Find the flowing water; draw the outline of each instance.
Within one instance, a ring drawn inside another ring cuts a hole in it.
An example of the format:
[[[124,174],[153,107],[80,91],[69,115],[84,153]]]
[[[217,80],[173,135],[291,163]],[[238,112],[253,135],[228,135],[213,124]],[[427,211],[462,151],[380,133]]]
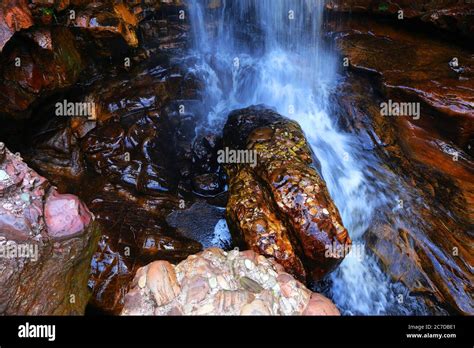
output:
[[[297,121],[303,129],[321,165],[322,175],[348,229],[354,245],[365,251],[362,237],[369,227],[375,213],[381,207],[393,203],[398,198],[386,187],[385,180],[375,179],[371,173],[378,160],[374,155],[363,151],[362,144],[355,136],[338,130],[332,117],[334,106],[329,104],[329,95],[338,83],[337,63],[335,55],[323,44],[320,36],[323,19],[324,1],[313,0],[222,0],[220,8],[208,9],[213,1],[193,0],[189,3],[193,38],[193,48],[186,59],[186,65],[205,81],[203,98],[207,120],[206,127],[219,131],[225,123],[228,113],[232,110],[258,104],[264,104]],[[399,284],[392,284],[371,255],[364,252],[357,257],[349,255],[330,277],[330,289],[325,291],[345,314],[408,314],[419,313],[414,307],[414,300],[407,300],[406,290]],[[397,297],[401,293],[405,298],[404,305],[397,304]]]

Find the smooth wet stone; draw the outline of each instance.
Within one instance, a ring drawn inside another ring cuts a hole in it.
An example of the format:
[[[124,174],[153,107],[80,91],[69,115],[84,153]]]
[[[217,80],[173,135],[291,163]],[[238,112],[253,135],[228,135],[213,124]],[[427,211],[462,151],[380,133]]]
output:
[[[31,105],[37,100],[45,97],[58,90],[70,87],[78,81],[80,72],[84,69],[84,62],[79,52],[74,36],[69,29],[62,27],[56,27],[51,29],[52,50],[46,49],[39,46],[15,45],[1,57],[0,80],[6,81],[0,85],[0,112],[18,119],[24,119],[29,117]],[[20,67],[15,66],[16,58],[21,58]]]
[[[288,282],[293,282],[294,286],[291,293],[284,296],[280,291],[272,289],[273,283],[263,280],[271,272],[278,275],[281,271],[274,262],[269,260],[265,262],[261,261],[262,267],[249,269],[244,264],[251,259],[257,259],[258,255],[251,251],[227,253],[220,249],[212,248],[190,257],[175,266],[163,261],[154,262],[138,270],[130,290],[126,296],[122,315],[278,315],[340,315],[330,300],[321,295],[313,293],[302,284],[289,275]],[[149,280],[144,288],[140,284],[140,280],[144,273],[150,274],[150,269],[160,270],[154,274],[156,278],[150,285]],[[238,279],[247,278],[243,286]],[[247,284],[251,282],[255,283],[249,289]],[[159,286],[159,297],[155,295]],[[254,291],[257,286],[259,291]],[[311,294],[315,295],[314,300]]]
[[[351,69],[367,74],[375,75],[380,84],[377,88],[390,99],[396,102],[420,102],[421,113],[418,120],[415,114],[397,118],[399,123],[409,119],[411,124],[430,130],[434,128],[462,148],[466,149],[471,140],[471,136],[474,131],[474,59],[469,51],[426,35],[416,33],[412,34],[409,30],[389,25],[383,25],[373,21],[352,20],[347,22],[342,21],[335,25],[337,47],[349,61]],[[450,64],[454,57],[458,60],[459,71],[453,70]],[[435,128],[432,124],[432,117],[435,121]]]
[[[256,163],[233,164],[229,162],[226,166],[230,179],[230,194],[227,210],[229,226],[235,237],[243,245],[267,256],[272,256],[297,278],[319,280],[336,267],[343,260],[332,256],[326,257],[326,250],[336,245],[350,245],[351,241],[343,225],[337,209],[331,199],[324,182],[314,167],[315,162],[311,150],[299,125],[272,111],[261,107],[252,107],[235,111],[230,114],[224,130],[224,146],[231,150],[239,150],[254,151],[257,155]]]

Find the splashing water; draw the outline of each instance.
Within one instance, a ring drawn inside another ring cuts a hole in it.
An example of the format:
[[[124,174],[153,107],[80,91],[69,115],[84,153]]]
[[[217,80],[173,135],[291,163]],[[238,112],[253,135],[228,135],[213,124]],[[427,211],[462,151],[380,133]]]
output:
[[[331,117],[331,108],[328,104],[329,94],[338,82],[335,58],[329,49],[324,49],[320,39],[324,1],[310,0],[223,0],[217,9],[207,9],[209,2],[205,0],[193,0],[189,3],[194,47],[187,58],[191,63],[191,70],[204,80],[203,103],[206,108],[208,127],[221,130],[230,111],[256,104],[264,104],[297,121],[304,131],[313,150],[320,162],[323,177],[355,245],[362,244],[362,237],[371,223],[373,213],[388,201],[387,190],[369,174],[368,167],[377,159],[363,151],[361,144],[354,136],[337,130]],[[391,283],[373,258],[366,252],[362,258],[348,256],[331,276],[331,287],[328,294],[345,314],[398,314],[392,309],[396,294],[404,290]],[[397,313],[410,314],[410,309],[404,308]]]

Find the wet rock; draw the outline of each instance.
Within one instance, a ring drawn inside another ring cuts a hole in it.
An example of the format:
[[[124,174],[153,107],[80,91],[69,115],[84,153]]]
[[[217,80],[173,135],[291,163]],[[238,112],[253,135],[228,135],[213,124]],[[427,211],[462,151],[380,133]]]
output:
[[[121,197],[114,191],[98,189],[96,193],[91,195],[92,201],[90,205],[91,209],[95,213],[97,222],[102,226],[103,234],[99,243],[99,247],[92,260],[92,270],[89,285],[93,292],[91,303],[93,307],[103,312],[115,314],[122,310],[124,297],[138,268],[156,260],[167,260],[173,262],[178,262],[202,249],[200,244],[179,234],[163,220],[156,215],[152,215],[150,211],[166,210],[166,208],[157,206],[147,211],[140,205],[131,201],[128,197]]]
[[[7,54],[0,57],[2,67],[0,71],[0,78],[3,82],[0,87],[0,113],[8,114],[20,118],[25,118],[29,116],[28,108],[39,98],[45,97],[56,91],[69,87],[77,81],[83,68],[83,62],[81,56],[76,47],[74,37],[67,28],[57,27],[50,30],[51,43],[38,38],[38,42],[45,46],[52,45],[52,49],[45,49],[37,45],[30,46],[26,44],[14,46]]]
[[[138,270],[126,298],[122,315],[303,315],[340,315],[330,300],[305,288],[302,284],[286,273],[273,261],[251,251],[240,252],[236,250],[228,252],[215,248],[211,248],[188,258],[175,266],[163,261],[154,262]],[[276,280],[283,274],[286,274],[285,280],[291,290],[284,296]],[[242,284],[241,279],[246,279],[247,283],[254,282],[259,291],[250,291]],[[249,261],[255,266],[249,269]]]
[[[297,124],[270,110],[258,106],[231,112],[224,130],[224,147],[231,151],[239,151],[256,155],[252,164],[244,160],[237,164],[228,163],[227,168],[230,178],[230,195],[227,211],[231,229],[236,237],[242,241],[244,245],[266,256],[272,256],[290,272],[301,279],[305,278],[301,263],[305,268],[309,279],[319,279],[332,270],[343,260],[329,250],[351,243],[347,231],[343,226],[337,209],[329,196],[325,183],[314,168],[313,155],[300,128]]]
[[[404,18],[411,19],[416,19],[422,22],[429,23],[441,29],[454,33],[458,33],[466,37],[474,38],[474,29],[473,8],[472,3],[457,0],[439,1],[411,0],[413,1],[397,0],[332,0],[327,3],[326,9],[336,12],[365,13],[370,13],[379,16],[399,16],[399,11],[403,11]]]
[[[70,25],[78,28],[85,29],[89,32],[96,38],[102,39],[113,36],[118,35],[122,37],[129,46],[136,47],[138,44],[138,40],[135,32],[138,22],[136,16],[132,13],[127,5],[122,3],[110,5],[108,4],[96,5],[92,4],[79,12],[71,22]]]
[[[193,184],[194,192],[200,195],[205,196],[214,196],[224,191],[224,185],[221,179],[218,174],[214,173],[209,173],[203,174],[197,176],[193,178]]]
[[[131,59],[131,64],[159,53],[156,46],[153,52],[147,52],[148,47],[132,52],[128,49],[138,47],[139,43],[137,34],[141,22],[150,22],[149,18],[160,17],[165,19],[165,28],[174,28],[173,36],[169,37],[168,45],[173,45],[177,40],[183,45],[186,29],[182,20],[172,19],[173,15],[182,4],[172,3],[163,5],[159,2],[134,3],[107,0],[91,3],[87,1],[56,1],[52,2],[16,0],[0,5],[0,53],[8,40],[9,48],[0,58],[0,78],[3,82],[0,88],[0,113],[16,118],[28,118],[36,101],[42,100],[56,92],[61,92],[78,81],[80,72],[86,70],[89,76],[97,74],[97,65],[103,65],[103,71],[112,64],[117,69],[124,69],[123,60],[125,56]],[[12,38],[16,30],[20,32]]]
[[[0,4],[0,51],[1,53],[5,45],[16,32],[31,27],[34,23],[34,21],[30,11],[26,0],[14,0],[10,1],[5,1]]]
[[[466,147],[471,138],[473,132],[474,88],[474,58],[465,50],[422,35],[412,35],[407,31],[387,25],[381,25],[374,22],[354,20],[336,29],[340,33],[336,40],[337,46],[344,56],[348,58],[352,69],[362,72],[376,75],[379,79],[381,92],[391,99],[396,102],[404,102],[408,101],[421,103],[421,118],[428,118],[426,109],[432,110],[435,114],[438,131],[442,132],[447,137],[462,148]],[[416,114],[411,116],[412,122],[418,126],[428,126],[431,122],[418,121]],[[458,67],[463,69],[459,73],[452,70],[450,63],[455,57]],[[411,118],[406,114],[402,119]],[[429,49],[430,55],[426,54]]]
[[[84,155],[81,150],[79,140],[75,133],[73,126],[69,126],[69,122],[63,122],[57,118],[44,123],[43,125],[33,137],[32,141],[33,147],[30,151],[26,152],[25,157],[30,164],[37,170],[42,173],[51,177],[54,176],[55,184],[60,184],[55,181],[68,180],[77,181],[82,178],[86,171]]]
[[[300,279],[306,279],[306,271],[291,242],[289,229],[279,219],[267,202],[264,189],[260,186],[253,175],[248,170],[241,170],[237,175],[230,180],[230,188],[228,206],[228,215],[230,222],[230,227],[235,239],[241,242],[238,244],[244,244],[255,248],[264,255],[274,257],[293,274]]]
[[[177,229],[179,233],[188,238],[199,241],[205,248],[218,245],[222,248],[227,248],[230,244],[230,237],[228,234],[226,225],[220,227],[219,225],[225,222],[225,212],[223,208],[214,206],[203,200],[199,200],[190,206],[182,206],[167,216],[166,220],[169,225]]]
[[[0,161],[0,172],[4,174],[0,181],[0,313],[6,315],[82,315],[90,296],[87,286],[91,258],[97,244],[97,230],[91,213],[76,196],[59,194],[54,187],[50,186],[47,180],[32,170],[17,156],[6,150],[5,158]]]
[[[366,18],[362,21],[354,18],[348,22],[340,21],[334,26],[342,52],[355,59],[346,76],[346,82],[341,84],[334,100],[341,108],[340,119],[348,119],[342,126],[364,136],[364,146],[377,152],[389,171],[401,181],[402,189],[383,176],[378,179],[391,185],[389,189],[399,191],[398,201],[389,202],[389,207],[380,210],[366,235],[367,245],[380,261],[386,271],[395,280],[403,282],[412,293],[416,293],[434,313],[473,313],[471,295],[472,273],[468,265],[472,263],[472,256],[468,251],[472,238],[472,211],[466,208],[472,205],[473,164],[469,148],[472,135],[472,97],[465,92],[473,89],[470,73],[470,58],[463,49],[434,39],[420,33],[415,34],[387,25],[378,24]],[[401,102],[420,102],[420,115],[415,120],[413,116],[388,117],[381,114],[381,104],[390,100]],[[466,62],[464,72],[459,75],[450,68],[451,56],[460,56]],[[375,57],[386,60],[384,68],[373,61]],[[420,50],[429,48],[433,55],[428,57]],[[390,55],[386,54],[385,41],[389,41]],[[371,171],[381,173],[386,169],[373,169]],[[410,64],[399,63],[402,58]],[[421,59],[427,64],[425,69]],[[410,51],[410,57],[405,56]]]
[[[46,224],[50,236],[63,238],[65,237],[69,238],[83,232],[92,221],[92,217],[87,208],[76,196],[70,195],[61,195],[56,192],[49,195],[45,203],[44,211]]]

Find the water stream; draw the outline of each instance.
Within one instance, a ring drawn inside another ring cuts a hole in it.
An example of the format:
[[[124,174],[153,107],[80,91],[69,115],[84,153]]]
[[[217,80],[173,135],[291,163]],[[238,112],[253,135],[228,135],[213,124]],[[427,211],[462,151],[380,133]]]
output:
[[[354,244],[365,251],[363,237],[379,208],[397,201],[397,195],[389,190],[385,182],[396,179],[390,178],[382,181],[373,177],[371,168],[379,165],[375,155],[363,150],[362,142],[354,135],[343,132],[336,127],[329,96],[339,81],[336,56],[322,41],[320,35],[323,24],[324,0],[221,0],[221,6],[215,9],[208,9],[208,0],[192,0],[190,4],[191,25],[193,36],[193,48],[185,60],[195,74],[205,81],[203,96],[207,121],[206,126],[218,131],[222,128],[230,111],[256,104],[264,104],[297,121],[303,129],[317,157],[321,163],[322,175],[349,231]],[[413,314],[417,312],[415,300],[407,300],[406,290],[399,284],[392,284],[370,254],[365,252],[359,257],[349,255],[335,272],[330,275],[330,285],[326,293],[338,306],[344,314]],[[397,301],[397,296],[402,293],[405,299],[401,306]]]

